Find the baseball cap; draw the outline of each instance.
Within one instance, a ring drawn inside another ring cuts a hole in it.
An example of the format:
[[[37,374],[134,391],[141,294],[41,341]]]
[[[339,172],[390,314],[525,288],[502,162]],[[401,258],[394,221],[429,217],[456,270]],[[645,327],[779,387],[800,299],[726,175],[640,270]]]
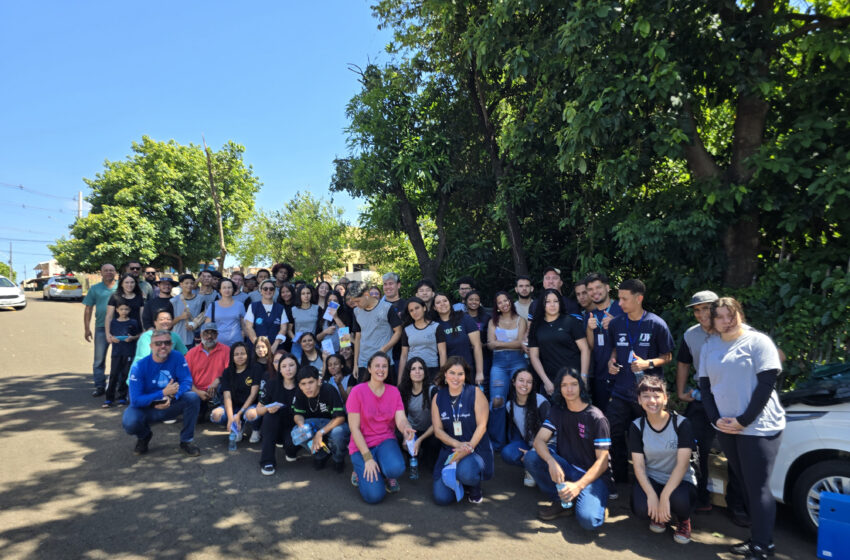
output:
[[[217,332],[218,332],[217,326],[215,322],[208,322],[210,323],[206,323],[201,327],[200,332],[204,332],[210,330]]]
[[[561,270],[553,266],[547,266],[543,271],[543,276],[545,276],[548,272],[553,271],[559,276],[561,276]]]
[[[689,308],[701,304],[707,303],[711,303],[718,300],[719,296],[712,291],[706,290],[695,293],[692,297],[690,303],[685,307]]]

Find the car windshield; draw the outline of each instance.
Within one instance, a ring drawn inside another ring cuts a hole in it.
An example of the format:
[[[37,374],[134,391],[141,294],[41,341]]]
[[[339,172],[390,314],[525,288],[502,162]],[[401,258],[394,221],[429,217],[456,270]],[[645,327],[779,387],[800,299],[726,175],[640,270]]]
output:
[[[9,287],[15,287],[15,284],[7,278],[3,277],[0,277],[0,287],[8,288]]]
[[[74,285],[79,284],[78,280],[76,278],[60,277],[56,277],[55,279],[55,283],[60,284],[65,284]]]

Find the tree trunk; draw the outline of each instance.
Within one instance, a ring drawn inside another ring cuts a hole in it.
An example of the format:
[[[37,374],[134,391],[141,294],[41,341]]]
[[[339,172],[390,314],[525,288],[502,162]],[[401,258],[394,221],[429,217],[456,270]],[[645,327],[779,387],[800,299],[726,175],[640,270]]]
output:
[[[433,260],[428,253],[417,220],[415,211],[409,200],[406,196],[401,186],[393,184],[392,189],[398,200],[399,208],[404,227],[413,248],[424,279],[428,279],[436,284],[438,268]]]
[[[515,275],[528,275],[527,260],[523,248],[521,227],[513,204],[505,191],[508,186],[505,180],[506,175],[503,163],[500,157],[496,131],[491,119],[479,76],[475,67],[476,63],[474,57],[470,66],[467,83],[469,91],[473,98],[476,110],[485,140],[486,148],[490,157],[497,190],[503,195],[506,213],[506,224]]]
[[[224,263],[227,253],[223,228],[222,214],[220,202],[214,181],[212,165],[211,161],[210,150],[206,145],[204,139],[202,138],[208,169],[210,188],[216,213],[220,248],[219,264],[218,271],[224,272]]]
[[[724,284],[729,287],[738,288],[749,286],[757,274],[757,258],[760,238],[759,229],[759,214],[755,211],[744,215],[736,222],[728,226],[724,235],[723,242],[727,260],[724,278]]]

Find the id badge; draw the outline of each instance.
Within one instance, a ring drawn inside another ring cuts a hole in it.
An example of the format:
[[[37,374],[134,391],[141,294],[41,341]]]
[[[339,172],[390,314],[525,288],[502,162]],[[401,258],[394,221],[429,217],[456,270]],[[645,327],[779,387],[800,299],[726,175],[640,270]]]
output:
[[[605,345],[605,340],[604,335],[600,333],[601,334],[597,334],[597,343],[596,343],[598,347],[604,347]]]
[[[462,436],[463,431],[462,429],[462,425],[460,421],[453,421],[453,426],[454,436]]]
[[[630,350],[629,356],[628,359],[628,363],[630,363],[634,362],[637,358],[633,350]]]

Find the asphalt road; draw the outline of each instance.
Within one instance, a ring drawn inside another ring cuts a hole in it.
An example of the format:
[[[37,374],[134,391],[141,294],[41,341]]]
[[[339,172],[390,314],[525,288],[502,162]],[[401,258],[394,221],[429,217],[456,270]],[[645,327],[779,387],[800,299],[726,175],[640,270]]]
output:
[[[259,446],[242,442],[237,453],[227,454],[225,431],[206,424],[198,427],[195,440],[203,455],[191,459],[177,451],[179,424],[155,426],[149,455],[138,457],[133,454],[134,439],[121,431],[121,409],[100,409],[101,399],[90,398],[92,345],[83,340],[82,304],[31,299],[25,311],[0,310],[0,544],[0,557],[5,559],[206,558],[536,558],[570,557],[623,559],[668,558],[686,554],[690,560],[733,557],[725,552],[728,544],[748,537],[747,532],[731,524],[721,510],[693,517],[693,542],[685,546],[674,544],[670,530],[664,536],[650,533],[645,522],[630,517],[627,496],[611,503],[609,520],[598,534],[587,534],[570,518],[545,523],[534,519],[540,492],[522,486],[522,471],[497,461],[495,480],[484,484],[484,503],[438,507],[431,502],[429,474],[417,481],[401,480],[402,491],[376,506],[365,505],[349,482],[350,464],[343,476],[331,470],[315,473],[308,458],[291,465],[279,459],[278,473],[268,478],[259,473]],[[800,535],[787,508],[781,507],[776,536],[777,559],[815,558],[815,542]]]

